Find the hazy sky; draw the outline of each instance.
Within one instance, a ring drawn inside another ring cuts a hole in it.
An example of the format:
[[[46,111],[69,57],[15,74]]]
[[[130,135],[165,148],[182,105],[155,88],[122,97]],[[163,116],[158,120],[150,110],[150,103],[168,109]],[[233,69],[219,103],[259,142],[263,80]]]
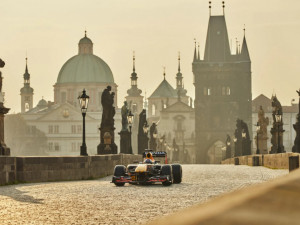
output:
[[[130,75],[132,71],[132,51],[136,51],[136,71],[138,75],[138,87],[149,96],[163,79],[163,66],[166,66],[166,78],[175,88],[175,76],[177,72],[177,53],[181,52],[181,64],[184,82],[190,96],[194,97],[192,66],[194,43],[193,39],[197,38],[201,47],[201,58],[203,54],[209,15],[207,0],[106,0],[53,0],[49,1],[39,0],[1,0],[0,15],[1,26],[0,43],[0,57],[6,62],[6,66],[2,70],[4,78],[3,90],[6,94],[6,101],[5,106],[12,108],[11,113],[20,111],[20,89],[23,85],[26,51],[28,56],[29,71],[31,75],[31,85],[34,89],[34,106],[42,98],[53,101],[53,86],[56,81],[60,68],[71,57],[77,54],[78,42],[84,35],[85,28],[94,45],[94,53],[108,63],[114,75],[115,81],[119,86],[119,108],[130,85]],[[283,105],[289,105],[292,98],[297,98],[296,89],[300,88],[300,0],[294,0],[285,1],[279,0],[253,0],[249,1],[239,0],[225,1],[226,6],[225,10],[229,39],[234,41],[236,37],[241,41],[243,36],[243,27],[246,23],[246,34],[252,65],[252,94],[253,98],[262,93],[270,97],[274,91]],[[212,15],[222,14],[221,0],[212,2]]]

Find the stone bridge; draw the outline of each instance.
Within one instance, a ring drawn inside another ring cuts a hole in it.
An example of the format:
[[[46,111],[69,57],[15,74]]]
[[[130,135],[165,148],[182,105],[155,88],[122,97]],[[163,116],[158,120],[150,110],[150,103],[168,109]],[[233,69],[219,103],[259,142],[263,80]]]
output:
[[[129,185],[127,184],[123,187],[117,187],[110,183],[111,176],[99,179],[78,181],[68,181],[40,183],[29,183],[5,186],[0,186],[0,224],[141,224],[146,223],[177,211],[199,203],[203,203],[217,196],[254,184],[270,180],[288,173],[288,170],[274,170],[263,167],[257,167],[226,165],[183,165],[183,182],[166,187],[159,185],[143,186]]]

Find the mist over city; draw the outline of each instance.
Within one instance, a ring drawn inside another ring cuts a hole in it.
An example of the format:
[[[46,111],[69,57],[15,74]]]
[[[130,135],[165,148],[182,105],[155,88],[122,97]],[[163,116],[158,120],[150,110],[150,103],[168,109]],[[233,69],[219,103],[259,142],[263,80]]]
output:
[[[56,0],[50,1],[19,0],[1,2],[0,71],[0,206],[0,224],[236,224],[270,224],[296,224],[299,220],[294,212],[299,192],[290,190],[284,197],[280,192],[288,186],[292,190],[297,189],[294,184],[299,181],[300,127],[300,43],[300,1],[215,1],[193,0],[137,1]],[[145,196],[150,199],[144,207],[140,207]],[[284,201],[284,211],[276,206]],[[276,212],[276,216],[270,218],[270,212]]]

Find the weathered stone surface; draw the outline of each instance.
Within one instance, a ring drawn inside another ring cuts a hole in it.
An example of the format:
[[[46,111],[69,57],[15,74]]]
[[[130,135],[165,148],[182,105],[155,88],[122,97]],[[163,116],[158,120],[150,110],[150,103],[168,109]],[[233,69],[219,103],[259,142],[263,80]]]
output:
[[[84,157],[80,156],[76,157],[72,156],[68,157],[0,157],[0,179],[0,185],[17,181],[22,182],[39,182],[52,181],[75,180],[104,177],[102,176],[112,175],[115,165],[120,164],[127,164],[142,160],[142,155],[131,155],[122,154],[118,155],[101,155]]]
[[[181,184],[176,184],[166,187],[159,184],[147,186],[126,185],[123,187],[117,187],[111,183],[111,176],[96,180],[64,182],[21,184],[14,186],[4,186],[0,187],[0,224],[69,224],[128,224],[132,225],[145,223],[163,216],[174,212],[177,214],[179,210],[199,203],[203,203],[220,195],[254,184],[263,182],[288,173],[288,170],[273,170],[262,167],[256,167],[225,165],[183,165],[183,180]]]

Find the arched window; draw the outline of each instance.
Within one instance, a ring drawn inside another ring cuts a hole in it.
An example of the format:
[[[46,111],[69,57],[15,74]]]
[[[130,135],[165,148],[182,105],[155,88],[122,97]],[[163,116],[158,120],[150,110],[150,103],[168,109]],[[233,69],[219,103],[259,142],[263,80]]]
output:
[[[152,105],[152,115],[155,115],[156,111],[156,107],[153,103]]]
[[[226,95],[230,95],[231,93],[230,87],[227,87],[226,90]]]
[[[26,113],[29,109],[29,103],[25,103],[25,111]]]
[[[212,92],[211,88],[208,88],[207,90],[207,94],[209,97],[212,93],[210,92]]]

